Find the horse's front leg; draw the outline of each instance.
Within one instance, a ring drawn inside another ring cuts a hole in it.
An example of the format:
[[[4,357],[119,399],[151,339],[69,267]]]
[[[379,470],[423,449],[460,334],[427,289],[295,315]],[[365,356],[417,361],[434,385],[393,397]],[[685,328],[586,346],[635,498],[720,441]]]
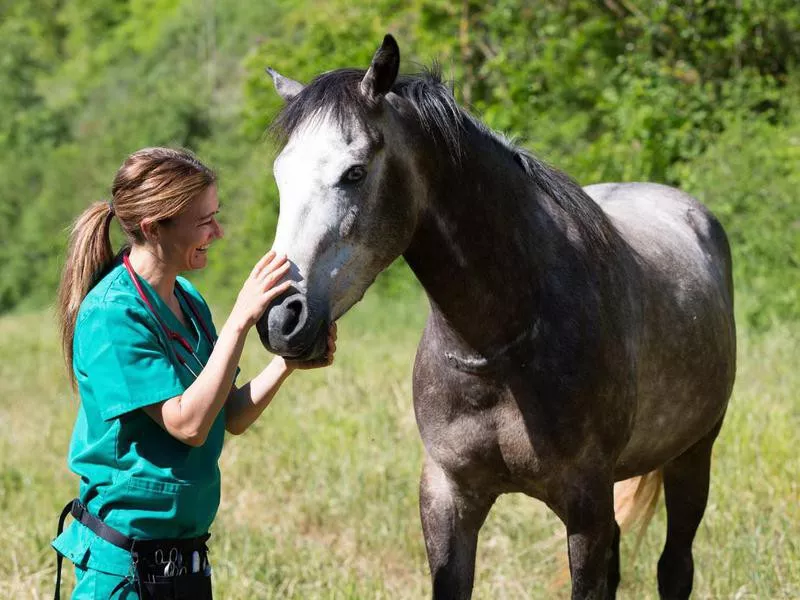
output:
[[[590,475],[573,477],[565,487],[562,508],[567,530],[569,560],[572,584],[572,600],[604,600],[615,597],[616,587],[618,580],[618,565],[611,564],[617,528],[614,518],[613,493],[613,481],[611,477],[600,477],[596,472]],[[617,576],[609,578],[609,570],[616,567]]]
[[[469,599],[472,592],[478,533],[496,496],[477,495],[459,485],[440,467],[430,457],[426,456],[420,483],[420,511],[433,588],[433,598],[437,600]]]

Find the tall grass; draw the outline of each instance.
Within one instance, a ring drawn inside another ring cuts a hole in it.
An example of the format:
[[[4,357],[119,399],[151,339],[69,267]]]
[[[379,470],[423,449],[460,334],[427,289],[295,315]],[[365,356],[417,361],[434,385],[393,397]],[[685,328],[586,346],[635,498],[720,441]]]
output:
[[[430,586],[417,506],[417,484],[423,449],[414,422],[410,385],[412,359],[427,310],[420,294],[401,302],[370,295],[341,322],[337,360],[332,368],[294,374],[251,432],[227,441],[222,460],[223,498],[212,540],[216,595],[224,599],[281,598],[421,598],[430,595]],[[800,598],[800,512],[798,443],[800,371],[797,367],[800,327],[794,323],[760,336],[741,333],[737,383],[725,425],[715,450],[709,507],[695,543],[695,598]],[[52,595],[54,553],[49,549],[60,507],[76,493],[77,482],[64,463],[77,404],[62,373],[52,314],[44,312],[0,317],[0,598],[37,598]],[[561,524],[537,501],[517,494],[500,498],[481,533],[474,598],[566,598],[570,588],[554,586],[565,552]],[[632,539],[623,540],[621,599],[656,598],[655,569],[665,530],[662,507],[635,561],[631,561]],[[252,335],[243,362],[242,380],[253,375],[269,359]]]

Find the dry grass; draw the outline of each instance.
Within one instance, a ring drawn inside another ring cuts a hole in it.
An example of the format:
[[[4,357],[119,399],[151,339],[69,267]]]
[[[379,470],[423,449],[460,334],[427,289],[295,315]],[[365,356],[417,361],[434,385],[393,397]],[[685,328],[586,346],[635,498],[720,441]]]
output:
[[[228,442],[222,460],[223,502],[212,534],[216,592],[219,598],[419,598],[429,596],[430,585],[417,509],[417,485],[422,450],[412,412],[410,385],[411,364],[426,310],[421,298],[387,307],[385,302],[371,295],[340,325],[340,348],[334,368],[295,375],[252,431]],[[800,514],[798,441],[800,372],[797,368],[800,327],[793,325],[759,338],[742,337],[738,381],[729,414],[715,452],[710,504],[696,541],[695,598],[800,598]],[[59,509],[76,491],[76,481],[64,466],[76,406],[63,375],[50,313],[38,313],[0,318],[0,548],[0,598],[34,598],[51,596],[55,557],[48,544],[54,533]],[[474,598],[567,598],[569,587],[551,587],[565,549],[560,524],[541,503],[521,496],[501,497],[481,533]],[[619,598],[636,599],[656,598],[655,569],[664,533],[663,508],[659,507],[635,563],[629,560],[635,535],[623,540],[623,581]],[[252,339],[243,362],[243,377],[254,373],[268,358]]]

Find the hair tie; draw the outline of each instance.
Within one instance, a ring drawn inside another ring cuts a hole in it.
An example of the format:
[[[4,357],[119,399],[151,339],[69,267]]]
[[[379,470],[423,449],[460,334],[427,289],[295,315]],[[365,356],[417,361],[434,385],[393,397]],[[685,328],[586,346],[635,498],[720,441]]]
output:
[[[113,200],[111,199],[107,201],[108,206],[110,215],[115,215],[115,210],[113,204]]]

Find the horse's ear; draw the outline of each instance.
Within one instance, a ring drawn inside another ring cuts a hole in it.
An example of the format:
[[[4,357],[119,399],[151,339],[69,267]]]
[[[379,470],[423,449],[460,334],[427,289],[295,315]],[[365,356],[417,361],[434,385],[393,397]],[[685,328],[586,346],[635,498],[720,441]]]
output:
[[[304,87],[301,83],[283,76],[273,69],[269,67],[266,67],[266,71],[270,76],[279,95],[287,102],[293,98],[302,91]]]
[[[398,44],[392,35],[386,34],[381,46],[374,55],[369,69],[360,83],[360,90],[370,101],[375,102],[389,92],[398,74],[400,61],[400,56]]]

